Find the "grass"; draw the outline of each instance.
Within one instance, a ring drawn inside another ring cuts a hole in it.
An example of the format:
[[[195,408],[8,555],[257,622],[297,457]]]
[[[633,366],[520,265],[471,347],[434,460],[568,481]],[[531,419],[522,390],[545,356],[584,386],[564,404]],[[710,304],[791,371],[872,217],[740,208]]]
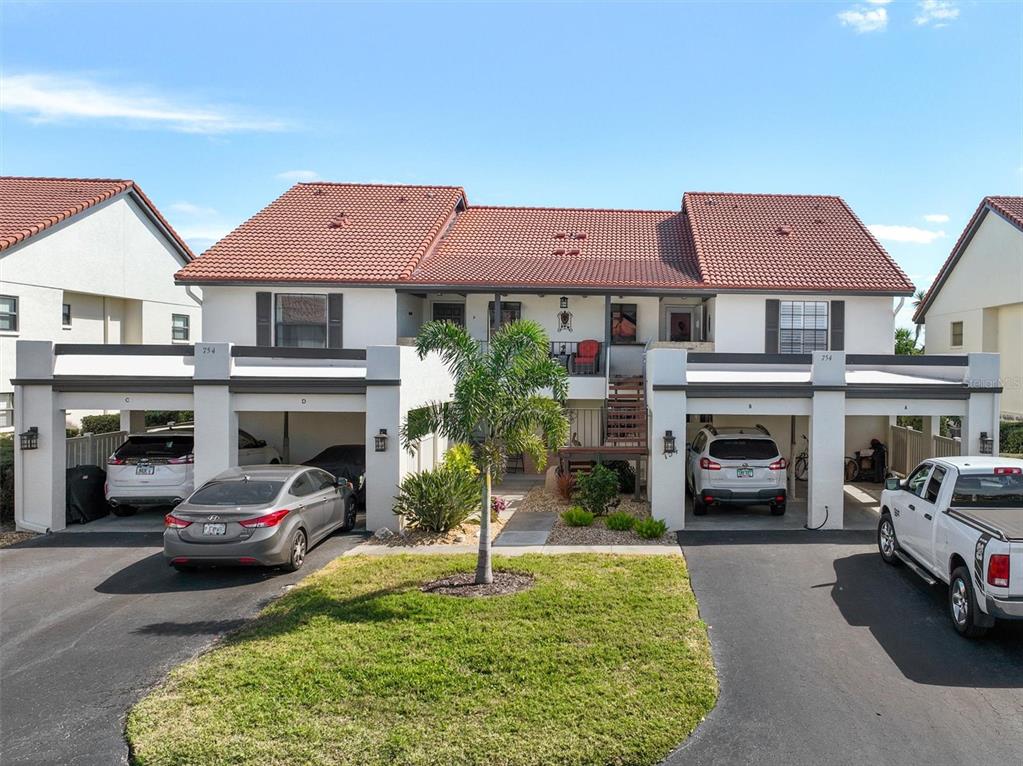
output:
[[[174,670],[166,682],[131,710],[126,727],[137,765],[150,766],[173,764],[355,764],[524,766],[528,764],[654,764],[685,739],[716,702],[717,686],[705,625],[700,619],[682,558],[595,555],[527,556],[496,560],[497,568],[532,573],[537,580],[531,590],[511,596],[473,599],[424,594],[418,589],[424,582],[474,566],[474,556],[406,556],[340,558],[267,609],[262,616],[213,651]]]

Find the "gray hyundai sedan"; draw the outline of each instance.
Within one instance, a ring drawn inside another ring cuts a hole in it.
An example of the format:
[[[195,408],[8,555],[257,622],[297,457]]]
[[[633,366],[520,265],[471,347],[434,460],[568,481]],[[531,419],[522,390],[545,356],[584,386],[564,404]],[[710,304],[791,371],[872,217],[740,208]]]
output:
[[[199,488],[165,517],[164,556],[169,565],[181,571],[191,570],[201,565],[242,565],[281,566],[290,571],[298,570],[303,564],[308,550],[336,530],[348,531],[354,527],[357,504],[351,483],[317,468],[294,465],[264,465],[229,468]]]

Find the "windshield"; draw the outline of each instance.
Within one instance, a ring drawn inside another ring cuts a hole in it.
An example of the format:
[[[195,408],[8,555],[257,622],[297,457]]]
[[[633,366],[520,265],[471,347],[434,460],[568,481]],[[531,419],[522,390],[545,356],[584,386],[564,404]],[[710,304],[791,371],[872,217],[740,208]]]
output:
[[[709,449],[709,456],[720,460],[772,460],[778,456],[778,449],[772,439],[729,439],[711,441]]]
[[[192,452],[194,441],[193,434],[184,434],[170,435],[165,433],[157,435],[132,436],[116,450],[115,456],[122,459],[141,458],[175,458],[182,457]]]
[[[951,505],[958,508],[1010,508],[1023,509],[1023,474],[1009,474],[997,475],[993,474],[960,475],[954,487]]]
[[[276,481],[231,481],[207,484],[192,494],[188,501],[192,504],[226,506],[253,505],[262,505],[270,503],[278,494],[284,482]]]

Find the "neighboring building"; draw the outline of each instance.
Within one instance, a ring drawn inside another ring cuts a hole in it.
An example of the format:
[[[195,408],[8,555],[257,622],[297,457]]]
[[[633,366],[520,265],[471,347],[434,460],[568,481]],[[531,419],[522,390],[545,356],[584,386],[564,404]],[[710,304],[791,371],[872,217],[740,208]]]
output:
[[[969,222],[912,318],[926,327],[925,350],[927,354],[942,354],[972,352],[997,352],[1001,355],[1002,414],[1010,418],[1023,419],[1023,197],[986,196]]]
[[[15,340],[49,340],[55,343],[126,344],[194,343],[200,336],[201,303],[199,290],[173,284],[173,274],[193,259],[192,252],[133,181],[126,180],[0,177],[0,370],[0,428],[9,429],[12,423]]]

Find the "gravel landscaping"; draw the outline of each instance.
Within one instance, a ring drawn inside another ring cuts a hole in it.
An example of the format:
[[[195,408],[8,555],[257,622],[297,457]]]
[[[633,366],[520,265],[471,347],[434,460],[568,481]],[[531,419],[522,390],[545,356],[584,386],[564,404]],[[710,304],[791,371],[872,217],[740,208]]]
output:
[[[0,528],[0,548],[16,544],[35,537],[36,533],[24,531],[16,531],[13,523],[4,523]]]
[[[571,507],[558,494],[541,487],[536,487],[530,491],[519,505],[517,512],[555,512],[559,515],[547,539],[547,545],[659,545],[674,546],[678,544],[676,535],[669,530],[658,539],[644,539],[631,530],[625,531],[610,530],[605,526],[603,517],[597,517],[591,527],[570,527],[560,517],[560,513]],[[637,502],[629,496],[622,495],[615,510],[627,513],[637,519],[650,518],[649,507],[646,502]]]

